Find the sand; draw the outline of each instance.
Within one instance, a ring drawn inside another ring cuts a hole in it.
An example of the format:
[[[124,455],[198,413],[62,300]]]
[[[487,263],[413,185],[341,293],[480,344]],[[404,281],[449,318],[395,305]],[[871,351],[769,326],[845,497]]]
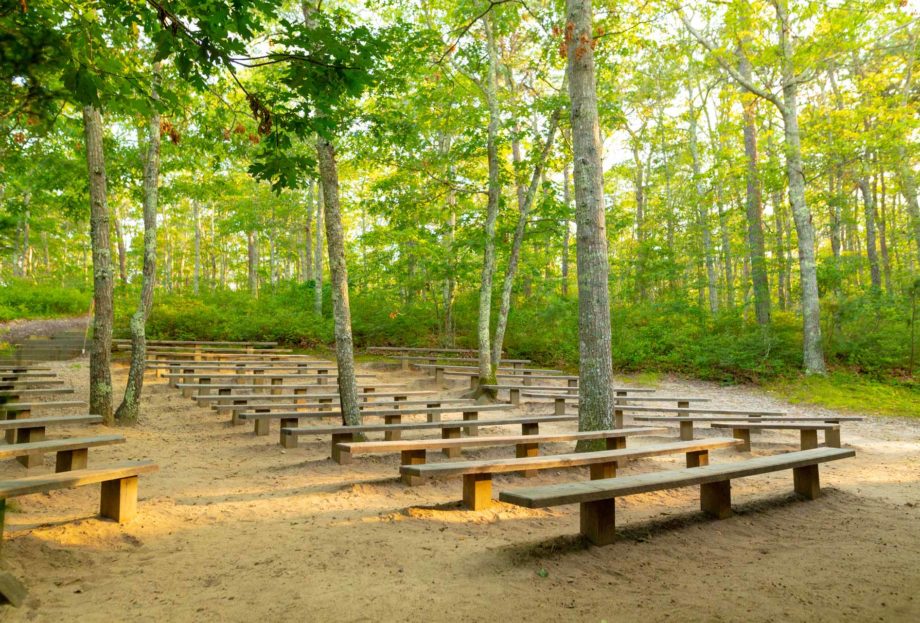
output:
[[[156,459],[161,471],[141,478],[138,517],[125,526],[97,518],[97,486],[18,498],[7,518],[2,565],[26,583],[30,594],[22,608],[0,608],[0,619],[11,621],[276,621],[562,621],[920,621],[920,421],[869,416],[865,422],[845,425],[843,443],[857,450],[857,458],[821,466],[824,495],[811,503],[794,498],[790,472],[746,478],[733,483],[736,516],[724,521],[707,520],[698,511],[698,492],[693,489],[633,496],[618,502],[619,542],[603,548],[587,546],[578,536],[577,507],[533,511],[502,504],[480,512],[459,510],[460,480],[453,479],[407,488],[397,480],[398,455],[373,455],[342,467],[330,461],[327,442],[305,438],[301,448],[284,451],[277,443],[277,422],[268,437],[254,437],[249,426],[236,426],[149,376],[139,425],[121,429],[129,443],[91,450],[90,465],[140,458]],[[757,390],[670,379],[660,383],[662,393],[709,396],[726,406],[752,405],[803,414],[827,411],[788,405]],[[552,470],[526,480],[513,474],[496,477],[494,490],[587,478],[583,470]],[[796,432],[772,432],[754,436],[754,456],[798,449]],[[424,375],[364,365],[386,382],[401,381],[414,388],[433,386]],[[87,399],[86,360],[53,365]],[[681,456],[640,460],[619,471],[623,474],[680,467]],[[3,478],[21,477],[26,471],[13,460],[0,465]],[[468,451],[473,458],[508,456],[509,447]],[[741,460],[745,456],[729,449],[713,453],[712,462]],[[524,404],[518,412],[552,412],[551,403]],[[677,438],[675,428],[668,436],[630,440],[631,445]],[[104,432],[84,426],[53,435]],[[124,384],[125,369],[115,370],[116,384]],[[565,452],[571,445],[554,444],[548,451]],[[53,471],[53,456],[48,457],[42,470]],[[464,393],[460,381],[446,394]]]

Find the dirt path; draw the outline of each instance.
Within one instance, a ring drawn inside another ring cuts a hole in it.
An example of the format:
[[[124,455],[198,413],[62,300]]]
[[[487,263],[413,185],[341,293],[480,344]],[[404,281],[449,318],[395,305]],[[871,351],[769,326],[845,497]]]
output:
[[[316,441],[286,452],[277,445],[277,425],[269,437],[253,437],[248,426],[235,427],[161,383],[149,383],[141,425],[124,431],[129,443],[93,451],[91,465],[146,456],[159,462],[162,471],[140,481],[140,515],[126,527],[95,518],[98,490],[92,487],[18,499],[19,512],[8,512],[3,565],[25,581],[31,593],[24,607],[0,613],[9,621],[204,621],[292,620],[297,621],[659,621],[918,621],[920,610],[920,421],[872,418],[845,428],[843,441],[857,450],[857,458],[821,467],[825,495],[812,503],[794,499],[789,472],[733,482],[737,516],[719,523],[701,518],[696,490],[633,496],[617,503],[622,540],[605,548],[586,547],[578,537],[577,507],[537,512],[501,504],[482,512],[459,511],[460,481],[450,480],[406,488],[396,480],[398,456],[362,457],[346,468],[328,460],[328,444]],[[788,405],[756,391],[675,380],[662,382],[661,391],[708,396],[727,406],[750,404],[800,413],[817,411]],[[526,481],[513,475],[495,478],[495,490],[585,478],[585,472],[547,471]],[[755,439],[755,455],[793,450],[799,445],[795,434],[768,433]],[[86,361],[56,365],[86,399]],[[379,380],[431,387],[423,376],[375,368]],[[633,462],[622,473],[672,468],[681,464],[676,457]],[[507,448],[468,452],[474,458],[507,456]],[[14,461],[0,466],[7,478],[24,474]],[[738,452],[719,451],[712,461],[740,460]],[[551,404],[521,406],[520,412],[550,412]],[[571,446],[556,443],[547,452],[563,452]],[[448,394],[463,393],[460,382]]]

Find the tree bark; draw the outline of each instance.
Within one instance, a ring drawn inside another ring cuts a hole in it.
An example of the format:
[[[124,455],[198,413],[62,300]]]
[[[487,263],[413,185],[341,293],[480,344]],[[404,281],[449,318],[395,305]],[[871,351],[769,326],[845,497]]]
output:
[[[315,203],[315,183],[312,179],[308,184],[307,193],[307,203],[305,207],[304,234],[304,256],[302,264],[303,279],[306,283],[314,280],[312,260],[313,256],[313,235],[312,230],[314,203]]]
[[[490,21],[491,13],[482,21],[486,34],[489,63],[485,90],[489,112],[487,141],[488,179],[488,193],[487,210],[484,225],[484,251],[480,285],[477,329],[479,380],[480,385],[494,384],[495,378],[490,342],[491,303],[495,258],[495,227],[499,206],[501,191],[499,175],[498,135],[500,115],[497,90],[497,75],[498,53]]]
[[[492,358],[496,366],[500,363],[503,344],[510,308],[512,289],[517,270],[522,245],[531,207],[535,199],[546,161],[552,148],[562,109],[556,109],[550,116],[549,125],[542,149],[534,166],[530,183],[523,195],[519,200],[519,215],[501,293],[500,305],[493,342],[493,351]]]
[[[94,305],[93,334],[90,358],[90,413],[102,416],[106,425],[113,425],[113,393],[111,379],[110,363],[113,317],[113,273],[111,263],[109,216],[107,198],[102,119],[98,109],[86,105],[83,109],[84,135],[89,180],[91,237],[93,265],[93,293]]]
[[[314,267],[313,271],[315,284],[314,291],[314,314],[321,318],[323,314],[323,239],[325,194],[323,185],[320,184],[318,190],[318,199],[316,213],[316,238],[314,246]]]
[[[707,274],[709,308],[711,313],[716,314],[719,308],[718,279],[716,274],[709,219],[708,199],[706,190],[703,184],[697,137],[697,113],[692,101],[693,94],[690,89],[689,132],[689,147],[691,154],[693,176],[697,198],[697,218],[703,244],[704,258]]]
[[[863,199],[865,223],[866,247],[866,253],[870,269],[870,284],[873,291],[880,292],[882,286],[876,239],[875,211],[876,212],[875,200],[868,177],[864,175],[860,175],[857,180],[857,184]]]
[[[194,231],[194,262],[193,285],[193,294],[199,295],[199,287],[201,268],[201,231],[199,215],[199,204],[197,200],[192,202],[193,209]]]
[[[755,316],[759,325],[764,326],[769,325],[771,318],[771,305],[765,255],[765,244],[764,240],[762,194],[758,166],[758,154],[756,116],[756,98],[749,94],[744,98],[743,111],[743,132],[746,161],[746,196],[747,234],[750,257],[752,283],[754,299]],[[739,65],[739,73],[747,80],[751,80],[752,70],[749,60],[740,47],[738,51]]]
[[[116,246],[118,255],[119,275],[122,284],[127,284],[126,253],[125,243],[117,206],[114,207],[112,216],[116,240]]]
[[[132,422],[137,420],[146,364],[146,322],[152,307],[156,275],[156,239],[159,167],[160,159],[160,114],[155,112],[149,117],[148,146],[144,169],[143,192],[144,248],[143,252],[142,287],[139,304],[130,321],[131,340],[132,344],[131,359],[127,383],[123,399],[116,412],[116,419],[122,422]],[[156,100],[156,85],[159,68],[158,63],[154,67],[154,83],[152,95]]]
[[[325,138],[317,138],[318,162],[324,207],[329,261],[338,374],[338,384],[342,417],[344,425],[360,425],[361,417],[358,400],[353,348],[344,235],[339,203],[338,177],[334,146]]]
[[[563,222],[563,239],[561,269],[561,275],[562,279],[561,288],[561,294],[563,298],[567,298],[568,294],[569,270],[569,255],[570,237],[569,216],[571,212],[572,199],[570,189],[570,165],[568,162],[564,165],[563,172],[563,200],[566,213]]]
[[[248,263],[248,285],[250,294],[254,297],[258,297],[259,284],[258,271],[259,256],[258,255],[258,241],[257,232],[251,230],[247,235]]]
[[[609,271],[603,189],[602,148],[597,107],[593,45],[593,17],[591,0],[567,0],[565,38],[569,84],[574,160],[574,180],[577,232],[577,265],[579,293],[579,347],[580,357],[579,380],[579,430],[596,430],[613,428],[613,398],[610,312],[608,277]]]

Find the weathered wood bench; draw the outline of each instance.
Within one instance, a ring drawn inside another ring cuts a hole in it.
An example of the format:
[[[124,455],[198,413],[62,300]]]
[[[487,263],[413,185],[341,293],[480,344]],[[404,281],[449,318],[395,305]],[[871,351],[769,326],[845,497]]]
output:
[[[456,372],[478,371],[478,368],[473,366],[461,366],[441,364],[413,364],[420,369],[433,371],[435,381],[439,383],[444,382],[446,375]],[[562,371],[547,369],[530,369],[516,366],[511,368],[503,367],[498,368],[499,371],[508,372],[519,378],[533,378],[534,375],[556,374],[561,375]]]
[[[814,449],[756,458],[734,463],[709,465],[692,468],[640,474],[600,480],[552,485],[503,491],[499,495],[500,501],[529,508],[542,508],[576,503],[580,504],[580,532],[594,545],[606,545],[615,541],[615,498],[636,494],[700,485],[700,505],[702,511],[721,520],[731,516],[731,483],[733,479],[792,469],[795,493],[809,499],[815,499],[820,493],[818,464],[856,456],[853,450],[833,448]]]
[[[509,394],[509,404],[519,405],[521,396],[525,392],[534,397],[571,397],[575,399],[579,398],[577,383],[572,384],[570,380],[568,388],[545,386],[539,386],[501,383],[483,385],[482,388],[496,391],[507,390]],[[643,388],[614,387],[615,396],[627,397],[639,393],[652,393],[655,389]],[[540,392],[545,390],[545,394]]]
[[[238,346],[258,348],[274,348],[280,344],[276,341],[221,341],[199,340],[155,340],[147,340],[146,343],[152,346],[185,346],[189,345],[196,346]],[[131,345],[131,339],[125,338],[114,338],[112,341],[113,345]]]
[[[102,422],[102,417],[97,415],[84,415],[69,415],[0,420],[0,431],[5,431],[7,444],[14,444],[38,442],[45,440],[45,429],[49,426],[58,426],[78,424],[94,424]]]
[[[526,470],[532,473],[536,470],[589,466],[591,480],[615,478],[617,465],[633,459],[682,453],[686,454],[686,466],[690,468],[707,465],[709,451],[741,444],[739,440],[728,438],[717,438],[709,440],[684,441],[643,446],[629,449],[624,448],[593,452],[588,452],[509,459],[483,460],[449,463],[438,463],[422,465],[405,465],[400,468],[402,474],[414,477],[441,477],[461,475],[463,479],[463,507],[472,510],[486,509],[492,502],[492,474]]]
[[[59,489],[74,488],[92,484],[101,483],[100,505],[100,516],[122,523],[129,521],[136,515],[138,483],[139,475],[157,472],[158,466],[151,461],[131,461],[108,466],[81,469],[51,474],[36,475],[12,480],[0,481],[0,535],[2,535],[7,499],[35,493],[44,493]]]
[[[19,389],[36,388],[45,388],[51,386],[65,385],[65,381],[58,379],[48,380],[23,379],[25,380],[7,381],[0,381],[0,390],[10,390],[14,391]]]
[[[52,371],[50,367],[27,364],[0,364],[0,372],[5,373],[37,372],[45,372]]]
[[[383,417],[386,424],[400,424],[404,415],[424,415],[429,416],[429,422],[435,422],[442,414],[451,413],[462,413],[463,421],[477,421],[479,412],[505,411],[509,410],[509,405],[494,405],[464,404],[459,406],[380,408],[361,410],[361,417]],[[236,418],[254,422],[254,434],[259,435],[267,435],[269,431],[269,424],[272,419],[280,419],[282,427],[296,427],[301,419],[343,418],[340,411],[283,411],[255,412],[246,411],[238,412]],[[474,428],[470,428],[466,431],[469,436],[477,434]],[[398,439],[398,435],[390,439]]]
[[[833,416],[829,417],[815,416],[794,417],[786,415],[774,416],[753,415],[747,416],[742,415],[733,417],[719,416],[636,416],[632,419],[638,422],[669,424],[677,423],[680,427],[680,439],[694,439],[694,424],[699,423],[722,423],[735,422],[768,423],[811,422],[833,424],[850,421],[862,421],[863,417],[855,416]]]
[[[688,417],[701,414],[724,416],[759,416],[763,417],[774,416],[786,416],[786,412],[780,411],[756,409],[728,409],[717,407],[688,407],[684,405],[674,407],[662,406],[621,405],[617,404],[614,410],[614,420],[621,424],[624,420],[624,413],[652,413],[673,412],[679,417]],[[692,425],[688,419],[686,425],[681,423],[681,439],[687,440],[692,439]],[[689,430],[689,436],[686,435]]]
[[[82,401],[45,401],[28,403],[18,402],[0,402],[0,419],[13,420],[31,418],[33,409],[58,409],[70,407],[83,407],[87,404]],[[11,430],[7,430],[6,437],[7,443],[14,443],[14,439],[15,433]]]
[[[291,411],[305,410],[310,411],[324,411],[331,412],[331,408],[341,409],[339,402],[333,403],[331,398],[324,401],[314,402],[267,402],[249,401],[238,404],[220,404],[211,406],[219,413],[239,413],[252,411],[256,412]],[[359,403],[359,409],[363,410],[384,409],[399,409],[422,406],[429,408],[435,408],[447,405],[477,405],[470,399],[461,398],[404,400],[397,397],[390,400],[383,400],[371,402],[365,400]],[[336,410],[336,414],[341,412]]]
[[[565,416],[546,415],[542,416],[527,416],[512,418],[469,421],[458,420],[430,422],[349,426],[342,425],[327,427],[282,428],[280,440],[284,448],[297,448],[300,435],[331,435],[331,456],[337,462],[341,462],[342,457],[337,448],[338,444],[355,441],[354,436],[370,432],[382,432],[387,433],[414,430],[426,430],[433,429],[440,430],[443,439],[460,439],[462,429],[478,428],[490,426],[521,426],[521,435],[538,435],[540,423],[559,423],[576,421],[578,416]],[[452,457],[459,456],[459,448],[444,448],[445,455]]]
[[[418,466],[426,463],[428,451],[440,450],[449,456],[459,457],[463,448],[502,446],[515,445],[517,458],[539,456],[539,444],[573,441],[594,440],[603,440],[608,449],[612,449],[625,447],[627,437],[663,433],[666,428],[644,427],[630,427],[630,428],[594,431],[542,434],[464,437],[451,439],[420,439],[393,441],[372,441],[341,443],[337,445],[340,458],[344,454],[350,455],[344,462],[349,462],[354,455],[399,452],[401,456],[401,465]],[[409,485],[418,484],[421,480],[417,475],[403,472],[402,477],[403,482]]]
[[[710,400],[707,398],[692,398],[670,397],[644,396],[630,396],[622,397],[618,394],[615,398],[615,404],[621,404],[625,405],[635,402],[656,402],[661,401],[672,402],[676,402],[678,408],[683,407],[689,407],[690,402],[704,402]],[[573,396],[565,394],[548,395],[544,394],[527,392],[521,392],[520,396],[525,397],[553,399],[555,412],[560,414],[565,413],[566,405],[573,401],[577,403],[580,399],[578,395]]]
[[[34,372],[27,371],[23,372],[0,372],[0,382],[14,382],[25,379],[53,379],[57,377],[57,374],[53,372]]]
[[[747,452],[751,451],[751,439],[750,435],[752,430],[798,430],[800,434],[800,444],[802,450],[818,448],[818,431],[823,431],[827,447],[841,448],[840,425],[827,423],[789,422],[753,422],[747,421],[719,422],[710,423],[711,428],[724,429],[731,429],[734,438],[741,440],[743,444],[737,449]]]
[[[27,398],[37,396],[68,394],[74,393],[74,388],[69,388],[62,387],[58,388],[45,388],[23,389],[8,389],[0,390],[0,402],[18,402],[20,398]]]
[[[89,448],[120,443],[125,443],[125,438],[121,435],[103,435],[101,436],[68,438],[0,445],[0,459],[16,458],[22,465],[28,468],[39,466],[43,463],[43,454],[56,452],[56,472],[75,470],[87,467]]]
[[[327,404],[331,401],[336,403],[340,400],[340,396],[337,392],[317,393],[307,393],[303,390],[293,393],[275,393],[225,394],[201,395],[197,396],[199,406],[210,404],[215,409],[217,405],[260,400],[271,401],[309,400]],[[430,390],[409,390],[398,392],[391,392],[359,391],[358,397],[360,401],[369,403],[377,399],[407,399],[411,396],[431,396],[437,392]],[[288,386],[279,386],[280,390]]]
[[[297,393],[303,391],[309,396],[319,395],[310,391],[321,391],[330,394],[330,386],[326,384],[309,383],[305,384],[286,384],[273,381],[269,383],[176,383],[177,388],[190,390],[196,400],[204,396],[211,396],[213,391],[217,391],[217,396],[232,396],[235,390],[260,391],[267,392],[262,395],[270,395],[277,392],[290,391]],[[400,388],[405,386],[398,384],[376,383],[372,385],[358,386],[359,397],[368,394],[373,394],[380,389]]]
[[[338,373],[279,373],[267,371],[252,371],[232,373],[217,373],[184,371],[180,373],[171,373],[163,374],[161,378],[169,379],[175,388],[191,379],[198,379],[199,385],[208,384],[213,380],[218,379],[244,381],[254,381],[258,380],[267,385],[276,383],[281,384],[287,379],[299,379],[303,380],[310,379],[317,385],[327,385],[330,381],[338,378]],[[355,378],[373,378],[373,374],[356,374]],[[191,391],[183,389],[183,395],[191,398]]]

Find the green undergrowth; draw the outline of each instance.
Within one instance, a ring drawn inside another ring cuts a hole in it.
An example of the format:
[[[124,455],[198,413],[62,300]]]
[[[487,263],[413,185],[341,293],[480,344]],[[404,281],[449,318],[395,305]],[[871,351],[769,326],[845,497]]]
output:
[[[846,372],[834,372],[825,377],[803,375],[795,378],[772,381],[766,385],[768,391],[792,403],[820,406],[843,411],[893,416],[920,417],[920,383],[906,383],[884,382]]]
[[[0,289],[0,322],[21,319],[40,319],[79,316],[88,313],[90,307],[91,293],[79,287],[56,284],[44,284],[18,279],[5,283]]]

